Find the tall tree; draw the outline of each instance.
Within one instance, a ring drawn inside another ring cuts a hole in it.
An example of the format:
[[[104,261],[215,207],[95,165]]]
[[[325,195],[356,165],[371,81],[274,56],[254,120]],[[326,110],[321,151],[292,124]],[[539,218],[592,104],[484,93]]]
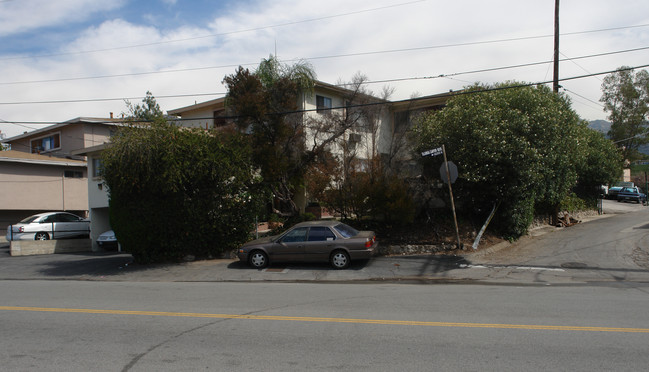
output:
[[[362,118],[361,110],[353,110],[337,108],[316,114],[301,112],[302,97],[312,97],[316,76],[311,66],[304,61],[291,65],[282,64],[272,55],[268,59],[264,59],[254,73],[240,66],[234,74],[226,76],[223,80],[228,89],[226,104],[241,131],[249,133],[253,146],[254,158],[261,171],[264,181],[280,201],[295,214],[298,210],[293,198],[298,190],[303,190],[305,172],[316,163],[328,159],[332,149]],[[360,90],[358,85],[346,90],[346,102],[356,102],[362,97],[366,98]]]
[[[144,99],[143,97],[142,103],[134,105],[128,100],[125,101],[128,111],[125,115],[129,123],[140,122],[150,123],[153,122],[162,122],[165,120],[163,112],[152,93],[148,90]]]
[[[234,74],[226,76],[223,81],[226,85],[228,90],[226,105],[231,114],[236,116],[236,122],[241,131],[249,133],[252,144],[254,161],[260,169],[264,182],[278,199],[295,210],[293,199],[294,190],[299,186],[303,172],[302,163],[305,146],[305,134],[302,121],[302,114],[298,112],[299,95],[303,92],[311,92],[315,82],[315,74],[311,66],[305,62],[289,65],[281,64],[273,55],[262,61],[255,72],[239,67]]]
[[[587,127],[587,123],[583,122],[580,129],[579,142],[580,151],[581,155],[580,160],[577,164],[578,182],[576,190],[579,196],[588,199],[596,199],[599,195],[601,186],[611,184],[620,179],[622,170],[623,160],[620,150],[614,145],[612,141],[606,138],[602,133]]]
[[[609,114],[609,119],[612,123],[609,136],[622,150],[623,158],[631,160],[636,157],[638,147],[649,142],[647,121],[649,117],[649,74],[645,69],[636,73],[632,68],[622,67],[615,72],[605,77],[602,86],[603,95],[600,100],[604,103],[605,109]]]

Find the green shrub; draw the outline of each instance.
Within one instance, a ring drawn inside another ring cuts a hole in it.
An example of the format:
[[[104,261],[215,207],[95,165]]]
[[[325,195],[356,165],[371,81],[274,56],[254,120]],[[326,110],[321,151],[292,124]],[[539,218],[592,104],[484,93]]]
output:
[[[124,250],[131,253],[136,261],[141,263],[179,261],[189,254],[199,258],[214,257],[227,250],[236,248],[248,239],[261,204],[265,198],[254,175],[250,160],[250,149],[245,138],[235,134],[210,133],[199,130],[186,130],[164,123],[158,123],[144,129],[133,127],[123,128],[113,139],[113,144],[103,153],[103,177],[108,187],[111,225]]]

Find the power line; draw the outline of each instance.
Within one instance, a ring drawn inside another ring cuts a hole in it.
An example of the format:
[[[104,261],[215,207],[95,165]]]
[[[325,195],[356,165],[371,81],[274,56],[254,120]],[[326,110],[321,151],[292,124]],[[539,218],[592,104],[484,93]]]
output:
[[[527,67],[552,63],[552,59],[547,61],[537,62],[498,67],[472,70],[448,74],[442,74],[434,76],[389,79],[370,81],[365,83],[385,83],[403,81],[411,80],[443,78],[469,74],[488,72],[510,69],[516,68]],[[577,57],[561,59],[560,62],[570,61],[588,58],[591,58],[636,51],[649,49],[649,47],[641,47],[639,48],[630,49],[619,51],[602,53]],[[351,84],[341,84],[342,86]]]
[[[80,77],[49,79],[24,81],[4,82],[0,82],[0,85],[12,85],[69,81],[87,80],[147,75],[197,71],[227,68],[235,68],[239,66],[245,66],[258,65],[258,61],[254,63],[250,63],[222,65],[157,71],[140,72],[120,74],[104,75]],[[543,35],[541,36],[536,36],[513,38],[484,41],[450,44],[446,44],[434,46],[407,48],[364,52],[312,57],[304,58],[301,60],[312,60],[342,58],[358,56],[405,52],[434,49],[487,44],[535,39],[551,37],[554,35]],[[571,35],[585,33],[606,31],[611,30],[623,29],[626,27],[588,31],[569,33],[563,35]],[[599,55],[604,55],[642,50],[647,48],[637,48],[619,52],[605,53]],[[287,59],[280,62],[295,62],[301,59]],[[629,26],[626,28],[644,27],[649,26],[649,25]],[[578,57],[581,58],[589,58],[587,57]]]
[[[603,107],[605,106],[600,103],[592,100],[579,94],[564,87],[563,88],[564,90],[569,93],[579,97],[596,105],[600,107],[598,108],[605,108]]]
[[[138,97],[105,98],[85,99],[57,100],[41,101],[32,101],[10,102],[0,102],[0,105],[12,105],[35,104],[49,104],[72,103],[102,102],[109,101],[128,101],[132,100],[143,99],[147,96],[140,96]],[[177,95],[166,95],[156,96],[156,99],[177,98],[189,97],[210,96],[222,96],[226,94],[222,92],[216,92],[212,93],[183,94]]]
[[[388,83],[393,82],[417,80],[427,80],[441,78],[449,78],[462,75],[489,72],[503,70],[541,65],[553,62],[551,61],[544,61],[540,62],[536,62],[506,66],[466,71],[448,74],[442,74],[434,76],[414,77],[368,81],[364,84]],[[0,102],[0,105],[46,104],[75,103],[97,102],[110,101],[117,101],[141,99],[146,98],[141,96],[139,97],[105,98],[85,99],[54,100],[40,101],[3,102]],[[583,56],[562,59],[561,62],[569,61],[573,61],[581,59],[592,58],[616,54],[632,52],[649,49],[649,47],[636,48],[618,51],[601,53]],[[215,92],[213,93],[205,93],[174,95],[169,95],[155,96],[160,99],[173,98],[226,95],[222,92]],[[354,84],[352,83],[336,84],[342,87]]]
[[[513,89],[542,85],[553,83],[552,79],[544,81],[531,83],[523,83],[513,86],[509,85],[478,90],[470,90],[454,91],[434,96],[440,98],[462,95],[483,93],[493,91]],[[385,101],[359,104],[346,105],[337,107],[333,107],[329,110],[336,110],[352,108],[404,103],[429,99],[427,96],[394,101]],[[613,73],[620,71],[625,71],[649,67],[649,64],[595,73],[564,78],[560,78],[559,81],[570,81],[585,78]],[[273,115],[282,115],[315,112],[322,109],[314,108],[274,113]],[[215,119],[211,116],[209,117],[175,118],[172,121],[208,120]],[[18,121],[12,121],[6,123],[39,124],[51,124],[55,122]],[[244,117],[243,115],[234,115],[232,116],[221,116],[218,118],[229,119],[234,119]],[[117,122],[128,122],[128,119],[125,119]],[[63,123],[54,123],[57,124],[65,124]]]

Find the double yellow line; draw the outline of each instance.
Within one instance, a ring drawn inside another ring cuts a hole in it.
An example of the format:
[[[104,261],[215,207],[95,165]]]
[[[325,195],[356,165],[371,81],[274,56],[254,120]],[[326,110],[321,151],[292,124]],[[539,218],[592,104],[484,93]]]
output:
[[[648,333],[649,328],[594,327],[576,326],[530,325],[504,324],[472,323],[414,321],[398,320],[363,319],[347,318],[307,317],[256,315],[220,314],[192,313],[170,312],[142,311],[116,310],[86,309],[54,308],[32,307],[0,306],[0,310],[11,311],[70,313],[117,315],[130,315],[198,318],[224,319],[267,320],[306,322],[344,323],[413,326],[441,327],[476,328],[505,329],[536,330],[569,331],[596,332]]]

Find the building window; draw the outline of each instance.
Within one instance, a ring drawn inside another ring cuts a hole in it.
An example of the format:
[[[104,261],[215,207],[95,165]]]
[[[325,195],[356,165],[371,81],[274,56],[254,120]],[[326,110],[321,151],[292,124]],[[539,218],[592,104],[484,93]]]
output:
[[[222,127],[227,125],[227,121],[225,117],[225,110],[220,110],[218,111],[214,111],[213,114],[214,128]]]
[[[92,161],[92,174],[93,178],[99,178],[101,175],[102,162],[100,158],[93,158]]]
[[[65,171],[64,172],[64,177],[67,178],[82,178],[83,176],[83,172],[79,171],[75,171],[67,170]]]
[[[360,143],[362,139],[361,135],[356,133],[351,133],[349,134],[348,145],[348,149],[352,151],[356,149],[358,143]]]
[[[60,141],[60,133],[56,133],[46,137],[37,139],[31,141],[31,153],[38,153],[50,151],[60,149],[61,146]]]
[[[395,133],[402,133],[406,131],[410,126],[410,111],[402,111],[400,112],[396,112],[394,115],[394,129]]]
[[[332,100],[331,98],[318,95],[316,95],[316,100],[317,112],[320,113],[328,112],[332,107]]]

